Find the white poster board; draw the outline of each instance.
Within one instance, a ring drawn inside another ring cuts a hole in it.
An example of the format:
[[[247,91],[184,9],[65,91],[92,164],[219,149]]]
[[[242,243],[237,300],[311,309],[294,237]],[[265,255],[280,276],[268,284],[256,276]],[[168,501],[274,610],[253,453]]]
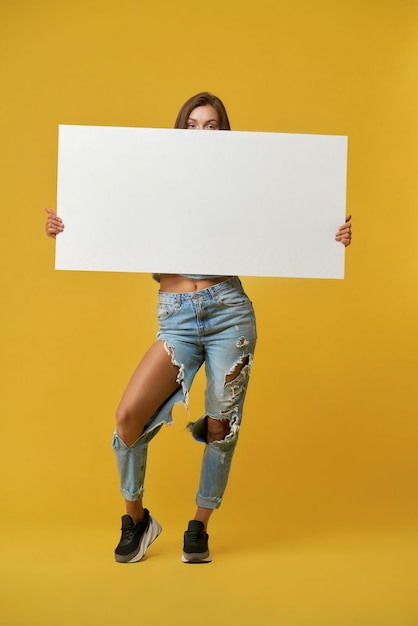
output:
[[[56,238],[56,269],[101,271],[329,278],[342,278],[344,274],[344,246],[333,239],[337,229],[345,220],[347,151],[347,137],[335,136],[226,131],[207,132],[161,129],[62,125],[59,129],[58,184],[57,206],[66,230]]]

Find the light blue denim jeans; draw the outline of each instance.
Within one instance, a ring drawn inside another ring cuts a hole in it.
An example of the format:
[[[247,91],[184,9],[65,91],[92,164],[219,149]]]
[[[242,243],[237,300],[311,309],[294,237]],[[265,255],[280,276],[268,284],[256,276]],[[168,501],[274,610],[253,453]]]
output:
[[[172,410],[175,403],[182,402],[187,406],[190,387],[199,368],[205,363],[206,383],[204,416],[188,426],[195,440],[205,444],[199,486],[196,499],[197,506],[214,509],[220,506],[227,482],[241,423],[244,399],[246,394],[256,341],[255,319],[252,305],[244,291],[237,276],[200,291],[180,294],[160,292],[158,308],[159,331],[157,337],[165,342],[165,346],[173,362],[179,369],[178,378],[179,388],[159,409],[148,422],[143,433],[133,445],[127,446],[115,433],[113,443],[118,465],[122,496],[131,502],[142,498],[143,492],[148,444],[164,424],[172,423]],[[206,444],[206,416],[228,421],[229,432],[223,440]],[[226,383],[229,373],[233,376],[235,369],[239,373]]]

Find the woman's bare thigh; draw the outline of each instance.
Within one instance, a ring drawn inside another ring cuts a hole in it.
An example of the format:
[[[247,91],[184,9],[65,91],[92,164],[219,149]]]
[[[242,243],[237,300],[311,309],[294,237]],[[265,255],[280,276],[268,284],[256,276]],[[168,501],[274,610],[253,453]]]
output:
[[[134,443],[142,433],[147,422],[155,412],[179,387],[177,380],[179,368],[172,363],[171,353],[167,349],[164,341],[160,340],[151,346],[140,362],[133,374],[124,392],[116,414],[118,436],[128,445]]]

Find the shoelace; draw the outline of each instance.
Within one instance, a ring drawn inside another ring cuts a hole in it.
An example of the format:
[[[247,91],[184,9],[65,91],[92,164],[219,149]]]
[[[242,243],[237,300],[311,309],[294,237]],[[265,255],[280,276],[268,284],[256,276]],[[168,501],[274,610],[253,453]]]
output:
[[[206,538],[204,533],[203,532],[199,533],[195,532],[190,532],[190,530],[188,534],[191,542],[198,544],[202,544],[205,542]]]
[[[137,523],[133,525],[128,527],[122,527],[122,540],[131,540],[134,535],[135,531],[137,527]],[[139,524],[141,523],[140,521]]]
[[[126,528],[122,529],[122,540],[131,540],[134,534],[134,527],[130,527],[132,528]]]

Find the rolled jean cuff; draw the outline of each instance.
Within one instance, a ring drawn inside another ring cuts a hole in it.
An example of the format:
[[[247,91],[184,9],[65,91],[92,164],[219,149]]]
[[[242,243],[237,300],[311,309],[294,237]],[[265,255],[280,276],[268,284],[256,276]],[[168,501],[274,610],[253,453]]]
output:
[[[144,491],[143,487],[139,489],[136,492],[132,493],[122,488],[121,487],[120,492],[122,496],[125,500],[133,502],[133,501],[137,501],[142,499]]]
[[[221,504],[222,500],[222,498],[218,497],[204,497],[197,493],[196,498],[196,503],[198,507],[215,510],[219,508]]]

